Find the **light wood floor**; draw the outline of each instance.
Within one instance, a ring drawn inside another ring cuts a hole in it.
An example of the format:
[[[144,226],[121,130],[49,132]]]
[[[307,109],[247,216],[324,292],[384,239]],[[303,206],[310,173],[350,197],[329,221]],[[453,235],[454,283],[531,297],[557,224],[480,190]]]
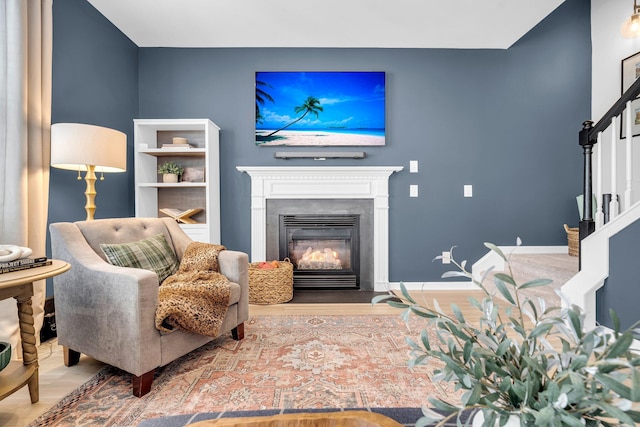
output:
[[[40,378],[40,401],[34,405],[30,403],[28,390],[26,386],[0,402],[0,427],[23,427],[50,408],[66,395],[87,381],[103,367],[102,363],[83,355],[79,364],[72,367],[65,367],[63,363],[62,350],[55,340],[51,340],[39,346]],[[362,304],[300,304],[250,305],[250,315],[350,315],[373,314],[399,314],[400,310],[392,308],[385,304],[372,305],[368,303]],[[466,302],[470,292],[451,291],[449,292],[440,292],[424,293],[425,298],[430,301],[435,297],[442,307],[448,307],[452,303],[458,304],[466,315],[475,315],[475,309]]]

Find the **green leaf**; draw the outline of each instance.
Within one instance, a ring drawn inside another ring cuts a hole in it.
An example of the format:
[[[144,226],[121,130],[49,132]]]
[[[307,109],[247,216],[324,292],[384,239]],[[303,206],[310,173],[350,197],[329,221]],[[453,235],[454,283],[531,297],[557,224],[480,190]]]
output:
[[[623,411],[615,406],[599,401],[595,401],[597,402],[593,402],[594,405],[600,408],[605,412],[605,416],[607,415],[615,418],[622,422],[631,426],[634,426],[635,424],[632,418]]]
[[[540,410],[537,414],[535,418],[535,424],[542,426],[548,425],[552,425],[553,420],[554,416],[554,409],[550,406],[546,406]]]
[[[427,331],[428,330],[424,329],[421,332],[421,340],[424,347],[427,351],[430,351],[431,349],[430,343]]]
[[[444,273],[443,273],[441,277],[442,278],[461,277],[468,277],[468,274],[465,273],[460,271],[448,271]]]
[[[425,307],[414,305],[413,304],[410,308],[411,312],[420,317],[431,319],[431,318],[435,318],[440,317],[431,310]]]
[[[496,351],[496,356],[501,357],[506,353],[510,346],[512,341],[508,338],[501,342]]]
[[[482,387],[480,383],[476,383],[472,390],[466,403],[466,406],[474,405],[478,403],[482,395]]]
[[[636,423],[640,423],[640,412],[632,410],[626,411],[626,412]]]
[[[403,308],[401,309],[410,308],[408,307],[410,306],[405,303],[398,302],[393,300],[390,300],[386,301],[389,306],[396,308]]]
[[[495,278],[495,283],[496,287],[506,300],[513,305],[515,305],[515,302],[511,294],[507,288],[502,280],[498,279],[497,274]]]
[[[492,243],[486,242],[483,244],[492,251],[499,255],[504,261],[507,261],[507,258],[499,247]]]
[[[471,358],[473,347],[473,341],[469,340],[465,342],[463,350],[463,359],[465,363],[469,363],[469,362]]]
[[[620,330],[620,322],[619,318],[617,314],[613,308],[610,308],[609,312],[614,326],[614,331],[616,335],[616,337]]]
[[[536,279],[529,281],[518,287],[520,289],[524,289],[537,287],[544,286],[551,284],[553,281],[549,279]]]
[[[509,275],[504,273],[496,273],[494,277],[506,283],[508,283],[514,286],[516,285],[516,283],[512,276]]]
[[[571,416],[564,413],[560,414],[563,425],[575,427],[584,427],[584,426],[581,421],[577,418]]]
[[[629,348],[633,342],[633,335],[627,331],[619,336],[613,344],[609,348],[606,355],[607,358],[615,358],[627,352]]]
[[[529,335],[530,338],[536,338],[544,335],[550,331],[553,327],[554,325],[550,323],[539,323],[531,332]]]
[[[633,369],[632,373],[632,377],[631,396],[630,400],[634,402],[639,402],[640,400],[640,370],[636,368],[637,369]]]
[[[372,305],[378,304],[378,303],[386,301],[390,299],[396,299],[398,298],[394,295],[390,295],[389,294],[385,295],[378,295],[373,297],[371,303],[372,301]]]
[[[403,282],[400,282],[400,286],[401,292],[403,296],[406,300],[412,304],[416,304],[416,302],[410,295],[407,288],[406,287]]]
[[[578,338],[581,338],[583,334],[582,327],[582,323],[579,315],[577,311],[573,309],[569,309],[567,313],[568,313],[572,327],[575,333]]]
[[[458,410],[459,409],[454,406],[453,406],[448,403],[438,398],[430,397],[428,399],[435,409],[448,412],[457,412]]]
[[[456,304],[451,304],[451,308],[457,320],[461,323],[465,323],[465,320],[461,310],[460,309]]]
[[[598,381],[608,387],[623,398],[626,399],[631,400],[631,389],[627,386],[607,375],[603,375],[597,372],[594,377]]]

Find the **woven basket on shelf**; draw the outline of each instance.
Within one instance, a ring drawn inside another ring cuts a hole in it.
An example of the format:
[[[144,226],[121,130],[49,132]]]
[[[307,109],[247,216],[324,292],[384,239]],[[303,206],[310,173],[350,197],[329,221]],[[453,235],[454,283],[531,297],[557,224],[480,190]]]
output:
[[[567,234],[568,244],[568,254],[571,256],[579,256],[579,228],[571,228],[566,224],[563,225]]]
[[[293,266],[288,258],[283,261],[277,261],[279,267],[271,269],[263,269],[259,268],[260,262],[249,263],[249,303],[254,304],[276,304],[290,301],[293,297]]]

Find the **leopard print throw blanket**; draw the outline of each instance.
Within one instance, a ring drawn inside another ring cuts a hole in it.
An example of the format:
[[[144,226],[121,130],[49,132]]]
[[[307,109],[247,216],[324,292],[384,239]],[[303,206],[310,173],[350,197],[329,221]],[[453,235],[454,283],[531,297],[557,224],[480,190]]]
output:
[[[198,242],[192,242],[186,249],[177,272],[166,278],[159,288],[159,300],[155,320],[156,328],[162,332],[167,333],[179,329],[187,330],[195,333],[212,337],[216,337],[228,310],[230,295],[230,287],[228,279],[218,272],[218,255],[220,251],[225,250],[224,246]]]

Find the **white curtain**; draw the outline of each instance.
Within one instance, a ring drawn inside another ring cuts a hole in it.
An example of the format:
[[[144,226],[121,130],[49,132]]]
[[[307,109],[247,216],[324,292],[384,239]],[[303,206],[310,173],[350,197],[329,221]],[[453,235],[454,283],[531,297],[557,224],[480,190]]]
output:
[[[52,40],[52,0],[0,0],[0,244],[13,244],[31,248],[36,256],[45,255],[47,224],[50,150]],[[0,301],[0,340],[10,341],[14,350],[14,357],[21,356],[16,303],[14,299]],[[37,338],[42,325],[46,285],[44,281],[34,283],[33,311]]]

